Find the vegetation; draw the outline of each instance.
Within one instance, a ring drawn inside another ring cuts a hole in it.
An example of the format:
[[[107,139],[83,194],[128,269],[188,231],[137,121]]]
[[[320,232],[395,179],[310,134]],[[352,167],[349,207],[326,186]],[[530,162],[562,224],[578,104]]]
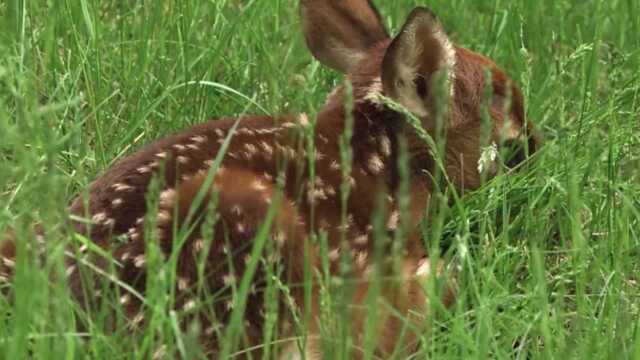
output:
[[[45,256],[40,260],[23,245],[10,297],[0,297],[0,353],[5,359],[144,358],[161,343],[166,356],[202,357],[192,331],[182,332],[177,324],[182,315],[170,311],[162,282],[146,295],[154,315],[153,325],[133,336],[122,320],[108,327],[107,309],[87,315],[72,300],[64,280],[50,282],[51,275],[61,273],[64,245],[81,240],[60,235],[67,203],[106,168],[145,143],[210,118],[243,114],[316,113],[341,76],[315,62],[305,48],[294,0],[127,1],[66,0],[54,1],[6,0],[0,6],[0,228],[15,227],[23,244],[33,240],[28,225],[40,221],[48,231]],[[519,82],[525,93],[528,118],[536,123],[546,145],[519,171],[503,174],[476,191],[431,213],[435,225],[425,231],[425,243],[457,267],[459,295],[451,310],[435,308],[416,358],[640,358],[640,71],[640,3],[632,0],[481,1],[428,1],[456,42],[493,58]],[[415,2],[411,0],[377,2],[389,28],[396,32]],[[286,285],[274,282],[269,290],[285,296]],[[117,297],[112,293],[109,308],[118,308]],[[326,334],[340,348],[342,337]]]

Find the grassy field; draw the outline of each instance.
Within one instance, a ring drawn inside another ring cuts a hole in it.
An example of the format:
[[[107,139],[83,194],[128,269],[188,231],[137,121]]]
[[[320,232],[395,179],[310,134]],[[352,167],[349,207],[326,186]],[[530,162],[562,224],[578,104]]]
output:
[[[459,296],[451,311],[438,311],[420,344],[419,358],[513,358],[640,359],[640,3],[632,0],[546,1],[514,0],[420,1],[434,9],[455,42],[491,57],[511,74],[525,92],[528,118],[536,123],[546,142],[534,161],[518,173],[503,175],[437,214],[443,226],[432,229],[426,242],[448,250],[446,257],[459,267]],[[320,66],[305,49],[294,0],[124,1],[67,0],[53,1],[5,0],[0,5],[0,227],[17,227],[26,242],[28,225],[37,220],[52,230],[44,262],[20,257],[11,300],[0,296],[0,357],[8,359],[138,358],[159,342],[166,344],[167,358],[177,354],[198,359],[199,350],[191,335],[177,330],[175,313],[158,312],[155,327],[133,337],[124,326],[106,332],[101,314],[86,315],[74,305],[64,283],[49,284],[49,274],[60,269],[63,245],[73,240],[55,235],[64,216],[65,205],[104,169],[147,142],[202,121],[224,115],[316,112],[341,76]],[[377,1],[388,27],[395,33],[415,4],[412,0]],[[149,303],[164,305],[163,294],[150,293]]]

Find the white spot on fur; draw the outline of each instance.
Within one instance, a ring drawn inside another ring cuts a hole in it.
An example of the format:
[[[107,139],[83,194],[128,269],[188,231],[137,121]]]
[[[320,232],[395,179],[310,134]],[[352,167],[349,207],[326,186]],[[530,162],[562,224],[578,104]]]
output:
[[[143,166],[137,169],[138,174],[139,173],[142,174],[146,174],[151,172],[152,171],[151,167],[147,166]]]
[[[202,239],[196,239],[193,244],[193,249],[194,253],[198,254],[199,253],[204,249],[204,240]]]
[[[236,224],[236,229],[238,233],[243,234],[245,233],[246,229],[245,225],[242,223],[240,222]]]
[[[188,149],[196,151],[200,150],[200,147],[198,145],[194,144],[188,144],[187,147]]]
[[[277,149],[282,153],[284,157],[291,159],[295,159],[296,157],[296,153],[295,149],[292,148],[287,146],[277,145],[276,144]]]
[[[121,206],[124,202],[125,201],[121,198],[115,198],[111,203],[113,208],[117,208]]]
[[[258,180],[254,180],[251,185],[251,188],[254,190],[262,192],[263,191],[267,190],[267,187],[262,181]]]
[[[280,129],[276,127],[277,128],[273,128],[257,129],[255,131],[256,133],[264,135],[265,134],[269,134],[277,132]]]
[[[181,291],[183,291],[187,289],[189,285],[189,279],[185,277],[179,277],[178,280],[178,289]]]
[[[353,214],[348,214],[347,216],[346,223],[341,224],[336,228],[340,231],[347,231],[354,223],[354,218]]]
[[[9,268],[14,268],[15,266],[15,261],[12,260],[7,258],[3,258],[2,260],[5,266]]]
[[[155,156],[162,159],[166,159],[167,155],[167,153],[165,152],[159,152],[161,153],[157,153]]]
[[[192,141],[196,143],[198,143],[202,144],[206,142],[207,141],[206,137],[199,135],[195,136],[193,136],[189,139]]]
[[[142,268],[146,263],[146,259],[144,254],[143,254],[136,256],[134,259],[134,263],[135,267],[140,268]]]
[[[131,297],[129,293],[126,294],[120,297],[119,301],[121,305],[125,305],[129,303],[131,299]]]
[[[72,265],[68,267],[67,267],[65,271],[66,276],[68,277],[72,276],[76,269],[76,266]]]
[[[338,260],[340,256],[340,249],[338,248],[336,248],[329,251],[327,255],[330,261],[334,262]]]
[[[117,183],[113,185],[112,186],[112,187],[115,191],[120,192],[130,191],[133,190],[133,187],[127,184],[123,183]]]
[[[178,156],[177,158],[177,162],[183,164],[187,164],[189,162],[189,158],[184,156]]]
[[[164,225],[168,224],[171,220],[171,215],[169,212],[165,211],[162,211],[158,212],[156,220],[158,225]]]
[[[270,145],[265,141],[261,141],[259,145],[262,150],[266,156],[271,157],[273,154],[273,147]]]
[[[126,262],[130,257],[130,253],[129,252],[125,252],[121,255],[120,259],[122,262]]]
[[[196,306],[196,302],[193,300],[188,300],[183,306],[183,310],[185,311],[189,311],[195,308]]]
[[[236,130],[236,134],[241,135],[253,135],[253,131],[247,128],[241,128]]]
[[[398,226],[400,217],[400,215],[398,211],[393,211],[390,215],[387,222],[387,229],[392,230],[396,230]]]
[[[336,160],[332,160],[332,162],[330,164],[330,169],[337,171],[339,171],[341,168],[340,163]]]
[[[183,151],[187,149],[186,148],[184,145],[180,144],[174,144],[172,147],[177,150],[179,151]]]
[[[377,154],[373,154],[368,160],[368,167],[371,172],[375,175],[377,175],[381,174],[385,167],[384,163],[380,156]]]
[[[354,240],[354,243],[358,245],[365,245],[369,242],[369,238],[368,235],[365,234],[357,236]]]
[[[99,224],[103,223],[107,218],[107,214],[103,212],[95,214],[92,217],[92,222]]]
[[[307,199],[310,204],[314,204],[319,200],[325,200],[328,198],[327,195],[323,189],[319,188],[309,188],[307,192]]]
[[[334,196],[336,195],[336,191],[335,188],[329,185],[324,188],[325,193],[329,196]]]
[[[239,216],[243,213],[243,209],[238,205],[235,205],[231,207],[231,212],[236,215]]]
[[[168,207],[170,206],[174,203],[176,195],[176,191],[173,189],[167,189],[161,193],[159,197],[160,205],[164,207]]]
[[[236,280],[235,276],[232,274],[227,274],[223,276],[223,284],[228,287],[233,286],[231,285],[235,284]]]

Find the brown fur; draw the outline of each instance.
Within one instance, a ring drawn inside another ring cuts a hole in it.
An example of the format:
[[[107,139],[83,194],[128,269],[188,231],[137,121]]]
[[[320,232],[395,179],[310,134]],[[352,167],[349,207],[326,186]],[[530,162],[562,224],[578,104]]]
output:
[[[400,114],[371,99],[372,91],[383,86],[381,76],[393,80],[396,76],[383,65],[391,43],[375,9],[366,1],[351,0],[346,2],[304,0],[302,10],[309,46],[320,59],[339,69],[348,68],[354,97],[352,149],[353,153],[352,188],[347,204],[348,224],[342,227],[340,212],[342,175],[338,140],[345,127],[345,90],[339,87],[317,116],[314,136],[315,154],[309,154],[305,139],[306,115],[276,118],[263,116],[242,118],[222,164],[210,185],[206,185],[207,171],[236,119],[214,120],[153,143],[117,163],[90,185],[86,198],[80,195],[70,206],[70,214],[91,219],[91,224],[72,221],[73,228],[113,254],[119,279],[143,295],[147,286],[148,239],[155,239],[164,259],[177,253],[176,308],[185,312],[185,327],[189,320],[198,320],[202,328],[201,342],[214,359],[219,350],[216,333],[227,321],[235,305],[232,290],[244,272],[255,235],[282,188],[265,260],[253,280],[253,288],[244,314],[246,347],[256,345],[262,337],[264,266],[280,265],[283,270],[281,281],[292,284],[292,295],[299,307],[306,303],[301,288],[294,285],[302,283],[306,257],[313,268],[320,268],[320,249],[311,234],[327,233],[332,274],[340,272],[339,260],[347,250],[355,266],[349,275],[360,280],[353,293],[353,305],[362,304],[370,292],[374,236],[371,222],[382,193],[389,211],[388,231],[395,231],[399,205],[395,195],[400,181],[398,171],[399,141],[406,139],[410,150],[411,227],[401,259],[385,259],[385,263],[400,263],[399,267],[383,266],[383,274],[396,279],[382,284],[381,299],[409,318],[410,323],[419,330],[422,319],[409,315],[410,310],[429,315],[428,299],[422,287],[429,274],[415,274],[427,257],[417,227],[432,191],[431,175],[435,170],[435,162],[422,142]],[[493,125],[490,140],[501,144],[501,128],[510,120],[515,128],[510,140],[519,141],[526,135],[523,99],[518,88],[491,60],[455,45],[454,92],[446,117],[444,158],[447,175],[460,192],[480,186],[481,178],[477,168],[481,150],[481,105],[486,68],[490,70],[496,102],[489,108]],[[398,346],[411,350],[417,336],[413,330],[399,340],[404,321],[380,310],[376,355],[387,356]],[[424,46],[437,47],[418,69],[417,92],[428,97],[429,77],[436,71],[447,50],[427,32]],[[71,289],[80,302],[88,305],[96,290],[76,269],[85,265],[71,258],[67,265]],[[126,289],[121,299],[132,328],[144,325],[144,306]],[[350,320],[357,345],[361,347],[362,329],[369,314],[355,309]],[[154,208],[147,207],[147,195],[153,177],[160,181],[160,203]],[[317,332],[319,319],[318,288],[313,287],[311,332]],[[194,199],[204,185],[206,195],[189,224],[185,224]],[[12,239],[0,246],[0,255],[7,260],[16,257]],[[338,39],[354,53],[333,52],[329,43]],[[307,345],[307,355],[321,356],[320,344],[312,339]],[[443,290],[443,303],[448,306],[455,297],[451,283]],[[215,304],[202,304],[197,289],[216,296]],[[438,138],[432,117],[421,118],[425,129]],[[185,225],[191,226],[182,243],[173,234]],[[144,226],[147,213],[157,213],[155,225]],[[105,260],[85,256],[100,268],[110,266]],[[315,159],[315,183],[310,176],[308,157]],[[513,98],[506,116],[501,108],[507,95]],[[394,41],[408,51],[414,48],[401,37]],[[535,140],[524,140],[529,152],[535,151]],[[420,20],[427,13],[417,10],[411,17]],[[328,29],[330,39],[323,38],[318,29]],[[198,262],[204,259],[204,273],[198,273]],[[284,323],[287,317],[284,304],[280,304]],[[435,106],[423,96],[425,107]],[[348,249],[340,242],[343,237],[348,240]],[[292,347],[283,356],[297,352]],[[8,271],[0,263],[0,274]],[[395,85],[386,81],[385,89]],[[363,355],[354,350],[353,357]],[[211,242],[205,235],[212,232]]]

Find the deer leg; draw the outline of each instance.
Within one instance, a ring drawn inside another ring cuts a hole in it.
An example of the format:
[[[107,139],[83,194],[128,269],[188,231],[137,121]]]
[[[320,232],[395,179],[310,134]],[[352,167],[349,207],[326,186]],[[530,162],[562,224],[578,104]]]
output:
[[[441,263],[436,266],[436,274],[432,272],[431,264],[428,258],[419,258],[410,256],[403,260],[401,265],[394,275],[382,276],[367,274],[362,274],[362,280],[356,289],[353,299],[353,309],[351,323],[353,327],[354,347],[351,357],[355,359],[365,358],[365,350],[373,351],[368,356],[375,355],[383,358],[387,358],[392,355],[398,358],[403,358],[411,354],[416,349],[418,340],[422,334],[427,317],[431,315],[430,298],[428,291],[428,283],[443,275],[443,267]],[[447,282],[444,287],[441,298],[444,305],[448,306],[452,303],[454,295],[454,284]],[[380,277],[374,280],[371,276]]]

